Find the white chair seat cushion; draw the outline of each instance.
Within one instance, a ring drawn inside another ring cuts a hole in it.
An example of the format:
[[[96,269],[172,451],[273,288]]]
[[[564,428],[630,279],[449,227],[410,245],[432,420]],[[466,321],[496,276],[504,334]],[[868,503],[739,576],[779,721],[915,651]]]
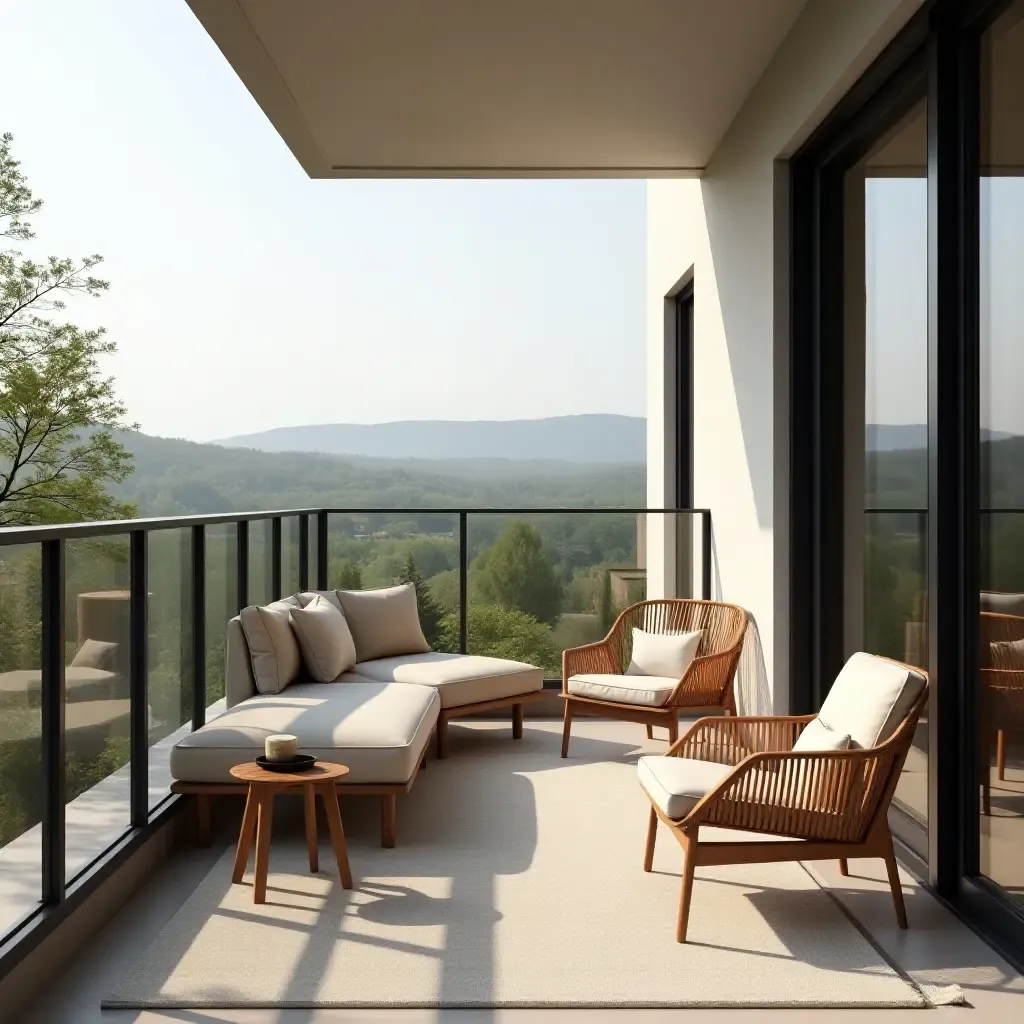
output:
[[[472,655],[427,652],[359,662],[338,681],[343,682],[361,678],[384,682],[392,681],[433,687],[440,697],[442,708],[449,708],[535,692],[543,688],[543,672],[535,666],[511,660]]]
[[[295,683],[279,695],[257,695],[237,705],[177,743],[171,750],[170,773],[178,781],[218,783],[231,782],[230,767],[262,755],[266,737],[285,732],[297,736],[300,750],[326,761],[344,764],[351,769],[344,783],[404,783],[413,775],[438,717],[440,703],[436,692],[430,688],[397,683],[375,683],[365,681],[346,684]]]
[[[818,714],[821,724],[839,735],[849,734],[851,749],[872,748],[890,738],[912,707],[925,685],[925,677],[912,669],[880,657],[861,652],[851,656],[837,677]]]
[[[729,765],[662,755],[640,756],[638,763],[638,777],[641,785],[661,811],[672,819],[683,819],[701,799],[733,771],[733,767]]]
[[[568,692],[574,695],[599,700],[653,707],[664,706],[681,680],[677,677],[605,674],[594,673],[571,676],[567,682]]]

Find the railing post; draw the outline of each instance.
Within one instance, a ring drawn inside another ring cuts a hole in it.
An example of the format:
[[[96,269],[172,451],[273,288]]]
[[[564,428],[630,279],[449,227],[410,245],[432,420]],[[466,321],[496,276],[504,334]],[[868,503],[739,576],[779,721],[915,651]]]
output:
[[[194,732],[205,724],[206,701],[206,647],[205,636],[206,614],[206,594],[205,579],[206,573],[205,526],[199,525],[191,528],[191,581],[192,675],[192,728]]]
[[[710,510],[704,509],[701,514],[702,518],[702,599],[711,601],[712,595],[712,527]]]
[[[132,530],[129,535],[130,571],[130,627],[129,634],[130,656],[129,662],[130,708],[130,818],[133,828],[140,828],[147,824],[149,813],[148,790],[148,732],[149,728],[148,693],[148,533],[144,530]]]
[[[298,517],[299,529],[299,552],[298,559],[299,591],[305,591],[309,589],[309,516],[304,514]]]
[[[463,510],[459,515],[459,652],[463,654],[467,653],[468,631],[468,542],[467,513]]]
[[[271,521],[271,568],[270,591],[271,599],[275,601],[280,599],[282,588],[282,521],[280,517],[274,517]]]
[[[327,511],[319,511],[317,515],[317,589],[325,591],[328,587],[328,540],[329,520]]]
[[[248,605],[249,534],[248,529],[249,525],[248,521],[238,521],[236,525],[236,604],[239,611]]]
[[[41,542],[41,714],[44,803],[42,821],[42,902],[51,906],[63,901],[65,889],[65,777],[65,613],[65,541],[60,539]]]

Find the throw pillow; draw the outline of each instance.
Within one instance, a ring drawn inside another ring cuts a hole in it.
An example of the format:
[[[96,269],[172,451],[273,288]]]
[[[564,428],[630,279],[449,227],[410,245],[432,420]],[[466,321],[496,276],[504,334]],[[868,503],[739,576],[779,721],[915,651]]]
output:
[[[343,614],[343,610],[336,590],[328,590],[326,591],[308,591],[299,593],[295,596],[301,606],[304,607],[308,606],[317,596],[325,599]]]
[[[849,734],[842,734],[830,729],[816,718],[807,724],[793,746],[793,752],[832,751],[849,749],[851,738]]]
[[[87,638],[71,660],[71,667],[86,667],[106,671],[114,671],[116,652],[119,646],[117,643]]]
[[[633,675],[655,676],[681,679],[696,656],[703,630],[670,634],[651,633],[636,628],[632,629],[632,655],[626,674]]]
[[[352,668],[356,661],[356,652],[350,630],[341,611],[324,596],[315,595],[311,601],[303,607],[291,609],[289,615],[308,672],[315,681],[325,683],[333,681],[344,672]]]
[[[301,667],[301,656],[296,636],[291,627],[289,617],[291,611],[301,606],[296,598],[287,598],[264,606],[249,606],[241,610],[240,621],[248,647],[256,689],[263,694],[274,694],[280,692],[296,679]]]
[[[338,596],[353,638],[358,662],[364,662],[376,659],[407,654],[427,653],[430,649],[419,622],[414,583],[367,591],[339,590]]]
[[[992,642],[990,646],[991,650],[992,667],[1000,669],[1013,669],[1020,670],[1024,669],[1024,638],[1012,641],[1000,641]]]

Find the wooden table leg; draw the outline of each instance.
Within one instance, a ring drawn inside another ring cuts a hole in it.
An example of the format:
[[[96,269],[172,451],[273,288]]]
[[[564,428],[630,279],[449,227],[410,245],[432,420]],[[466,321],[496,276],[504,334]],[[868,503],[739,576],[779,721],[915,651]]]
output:
[[[347,851],[347,846],[342,824],[336,791],[333,782],[329,782],[318,787],[324,805],[340,876],[342,886],[346,889],[352,889],[352,880]]]
[[[313,784],[303,784],[305,819],[305,827],[310,871],[314,873],[318,872],[318,843],[316,819],[315,790]]]
[[[258,813],[258,799],[254,793],[253,787],[249,786],[237,845],[232,878],[232,882],[237,884],[242,880],[249,857],[253,839],[256,829]]]
[[[254,903],[261,904],[266,903],[266,894],[273,812],[274,790],[268,786],[260,786],[258,810],[258,818],[256,844],[254,885]]]

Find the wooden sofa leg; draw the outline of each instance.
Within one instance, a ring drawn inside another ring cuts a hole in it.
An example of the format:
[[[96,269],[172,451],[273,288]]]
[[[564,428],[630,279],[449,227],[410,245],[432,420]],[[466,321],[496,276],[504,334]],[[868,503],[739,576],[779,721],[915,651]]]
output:
[[[653,735],[653,725],[648,723],[646,726],[646,738],[650,740],[654,738]]]
[[[438,717],[436,728],[436,753],[438,759],[445,759],[448,755],[448,750],[447,719],[442,715]]]
[[[381,844],[383,848],[391,848],[395,847],[396,831],[396,808],[397,799],[395,794],[386,794],[381,797]]]
[[[512,705],[512,731],[513,739],[521,739],[523,735],[524,719],[524,705],[520,703]]]
[[[195,795],[196,825],[196,846],[207,847],[211,844],[211,806],[212,798],[209,794],[199,793]]]
[[[570,736],[572,720],[572,706],[570,701],[566,700],[564,708],[562,741],[561,752],[561,757],[566,758],[568,754]]]
[[[840,858],[838,862],[839,866],[839,872],[841,876],[848,876],[849,874],[848,862],[846,858]]]

